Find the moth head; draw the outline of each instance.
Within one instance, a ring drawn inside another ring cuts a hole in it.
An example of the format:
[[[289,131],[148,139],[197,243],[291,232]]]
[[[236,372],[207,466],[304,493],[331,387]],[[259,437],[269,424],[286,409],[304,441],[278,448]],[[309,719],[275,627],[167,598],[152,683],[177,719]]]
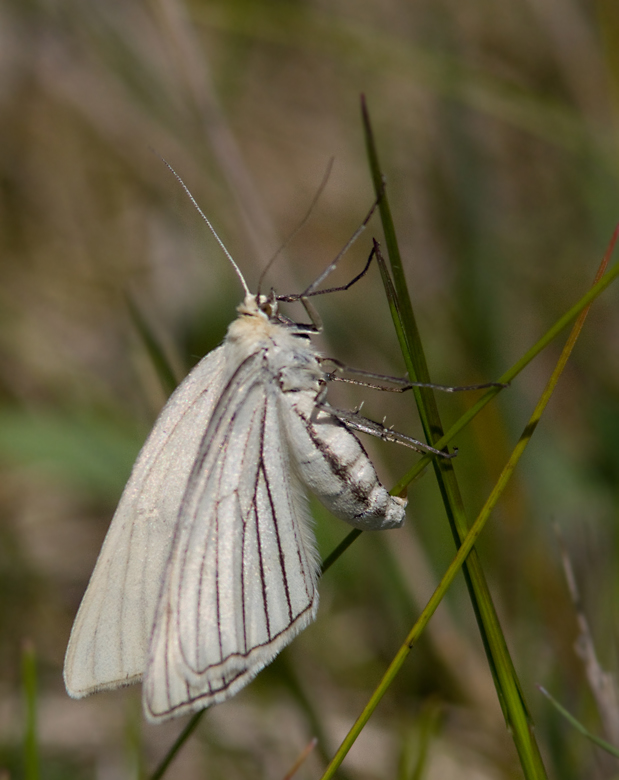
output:
[[[266,296],[260,294],[256,297],[258,308],[266,315],[269,320],[275,320],[279,319],[278,309],[278,305],[274,290],[272,288],[269,294],[270,295]]]
[[[246,296],[244,300],[237,308],[237,310],[241,316],[252,317],[274,324],[280,325],[292,332],[292,335],[307,338],[317,333],[319,329],[313,324],[298,323],[290,319],[279,312],[278,301],[272,289],[268,296],[259,294],[257,295],[250,294]]]
[[[271,321],[280,319],[278,312],[278,306],[274,291],[270,292],[269,296],[248,294],[243,301],[237,308],[239,314],[247,316],[262,317]]]

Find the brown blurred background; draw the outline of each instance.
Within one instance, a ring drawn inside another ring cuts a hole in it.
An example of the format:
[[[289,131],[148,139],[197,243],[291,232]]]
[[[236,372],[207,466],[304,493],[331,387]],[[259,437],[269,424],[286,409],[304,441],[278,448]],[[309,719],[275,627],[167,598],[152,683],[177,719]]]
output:
[[[214,224],[254,290],[261,268],[304,215],[332,156],[334,170],[308,225],[287,248],[266,279],[281,292],[300,292],[333,257],[362,220],[373,199],[360,125],[359,94],[367,95],[416,312],[434,381],[456,385],[497,378],[585,292],[619,217],[616,101],[619,84],[619,8],[614,0],[491,0],[271,1],[228,0],[127,2],[1,0],[0,22],[0,778],[23,777],[24,714],[20,662],[23,640],[33,641],[38,661],[40,751],[43,778],[132,778],[154,767],[183,726],[182,720],[155,728],[142,724],[138,686],[74,703],[65,694],[60,671],[70,627],[131,464],[166,396],[129,307],[130,300],[181,376],[221,340],[243,294],[232,269],[156,151],[174,166]],[[541,682],[593,732],[606,733],[574,645],[577,619],[565,585],[553,523],[559,524],[576,573],[602,665],[613,672],[617,665],[619,410],[618,292],[612,286],[596,304],[548,412],[480,543],[482,558],[552,778],[617,777],[615,766],[568,726],[534,687]],[[324,578],[318,620],[240,695],[208,712],[168,776],[187,778],[282,778],[313,735],[320,743],[296,777],[315,779],[363,705],[453,555],[453,545],[432,475],[411,486],[407,528],[399,532],[364,535]],[[520,777],[461,577],[348,758],[341,778],[409,778],[426,730],[432,729],[426,779]],[[471,519],[475,517],[533,408],[563,341],[550,346],[459,439],[456,467]],[[399,375],[405,372],[377,272],[348,291],[316,301],[325,326],[322,350],[356,367]],[[337,390],[336,403],[354,405],[365,399],[364,412],[419,436],[412,399]],[[393,484],[416,458],[392,445],[366,442],[387,486]],[[332,279],[343,284],[360,270],[381,227],[375,218]],[[349,531],[345,526],[316,507],[317,535],[323,556]],[[440,399],[446,426],[474,401],[474,394]]]

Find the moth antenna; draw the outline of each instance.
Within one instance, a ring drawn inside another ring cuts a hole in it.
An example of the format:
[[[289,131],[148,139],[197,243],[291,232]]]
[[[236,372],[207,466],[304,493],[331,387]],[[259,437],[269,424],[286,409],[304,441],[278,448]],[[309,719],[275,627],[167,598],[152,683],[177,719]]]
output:
[[[259,295],[264,278],[272,266],[275,261],[283,251],[299,233],[308,221],[314,210],[318,201],[325,189],[331,173],[334,162],[334,158],[330,157],[325,173],[316,193],[313,198],[306,213],[300,222],[268,261],[259,278],[258,285],[257,295]]]
[[[154,152],[162,161],[171,172],[184,190],[195,208],[213,235],[223,251],[225,255],[232,265],[239,278],[247,296],[252,294],[237,264],[226,247],[222,240],[218,235],[213,226],[202,210],[194,197],[180,176],[168,161],[156,152]]]

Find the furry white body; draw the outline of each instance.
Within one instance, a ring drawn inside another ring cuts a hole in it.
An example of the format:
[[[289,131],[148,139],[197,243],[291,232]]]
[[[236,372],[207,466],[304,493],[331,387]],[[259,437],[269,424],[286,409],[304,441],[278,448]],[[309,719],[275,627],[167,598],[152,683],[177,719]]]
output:
[[[248,682],[315,617],[318,604],[316,585],[319,569],[313,534],[301,484],[309,488],[336,516],[362,529],[382,529],[402,525],[406,501],[388,494],[357,438],[332,414],[323,400],[325,374],[303,327],[282,321],[273,305],[248,294],[223,343],[199,363],[170,398],[139,455],[112,522],[73,627],[65,662],[65,686],[74,698],[142,680],[146,717],[156,722],[228,699]]]

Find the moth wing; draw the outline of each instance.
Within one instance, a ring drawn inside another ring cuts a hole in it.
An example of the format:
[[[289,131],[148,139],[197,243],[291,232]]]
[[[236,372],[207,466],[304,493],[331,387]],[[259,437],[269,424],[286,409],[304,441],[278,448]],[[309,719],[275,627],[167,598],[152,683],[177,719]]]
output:
[[[157,603],[186,485],[206,427],[226,379],[226,346],[220,346],[201,360],[172,395],[162,411],[137,459],[114,516],[74,623],[65,659],[64,676],[66,688],[71,696],[79,698],[97,690],[113,688],[139,680],[145,670]]]
[[[298,633],[313,620],[318,604],[316,585],[318,567],[314,539],[304,498],[292,473],[279,388],[262,366],[260,355],[253,355],[242,363],[219,402],[200,447],[185,496],[156,617],[149,661],[144,683],[144,709],[152,722],[199,709],[228,699],[251,680]]]

